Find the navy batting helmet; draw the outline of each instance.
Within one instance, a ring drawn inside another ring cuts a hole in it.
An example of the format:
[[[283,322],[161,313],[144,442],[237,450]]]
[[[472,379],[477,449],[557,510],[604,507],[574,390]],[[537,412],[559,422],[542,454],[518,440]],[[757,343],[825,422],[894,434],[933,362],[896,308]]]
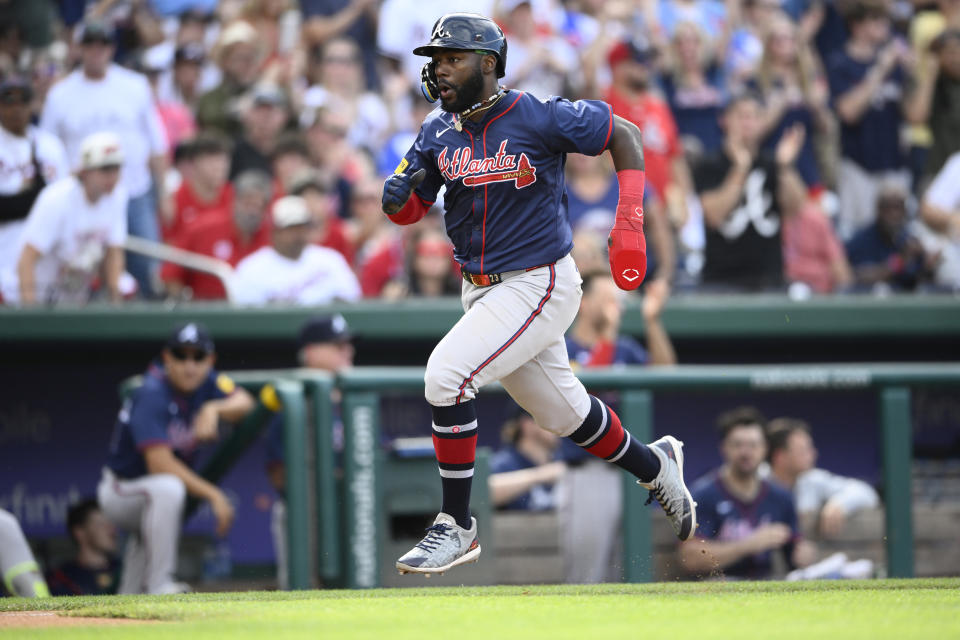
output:
[[[450,13],[441,17],[434,25],[430,42],[413,50],[414,55],[432,56],[437,49],[454,49],[489,52],[497,58],[496,72],[499,79],[505,75],[507,42],[502,30],[490,19],[479,14],[469,13]]]

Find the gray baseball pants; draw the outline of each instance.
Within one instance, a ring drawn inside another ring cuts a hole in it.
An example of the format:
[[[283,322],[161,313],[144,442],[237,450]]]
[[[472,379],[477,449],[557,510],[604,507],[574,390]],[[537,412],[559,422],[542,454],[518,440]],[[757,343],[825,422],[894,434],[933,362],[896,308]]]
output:
[[[0,509],[0,575],[7,590],[16,597],[44,597],[50,595],[48,588],[18,521],[10,512]]]
[[[425,398],[433,406],[447,406],[473,399],[480,388],[497,379],[518,404],[531,414],[540,426],[562,437],[568,436],[582,424],[590,409],[590,399],[584,387],[571,370],[563,335],[579,311],[582,280],[572,258],[568,255],[554,264],[517,273],[492,286],[479,287],[465,281],[462,291],[462,305],[466,313],[438,344],[430,356],[425,373]]]
[[[181,590],[175,585],[173,575],[176,565],[179,536],[182,524],[181,519],[186,497],[186,489],[182,480],[171,474],[151,474],[129,480],[119,478],[105,467],[97,492],[99,503],[104,513],[114,524],[128,533],[123,562],[123,570],[118,590],[119,594],[168,593]]]

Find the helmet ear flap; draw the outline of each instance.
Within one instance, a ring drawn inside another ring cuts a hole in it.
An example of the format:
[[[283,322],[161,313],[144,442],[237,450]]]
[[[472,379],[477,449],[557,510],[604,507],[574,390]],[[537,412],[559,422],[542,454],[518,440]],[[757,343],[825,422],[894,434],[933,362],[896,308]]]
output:
[[[505,69],[507,53],[507,48],[508,48],[506,39],[504,37],[501,49],[497,56],[497,60],[496,73],[498,78],[503,78],[505,74]]]
[[[421,91],[426,100],[431,103],[435,103],[439,97],[439,89],[435,69],[435,65],[432,61],[423,65],[421,72]]]

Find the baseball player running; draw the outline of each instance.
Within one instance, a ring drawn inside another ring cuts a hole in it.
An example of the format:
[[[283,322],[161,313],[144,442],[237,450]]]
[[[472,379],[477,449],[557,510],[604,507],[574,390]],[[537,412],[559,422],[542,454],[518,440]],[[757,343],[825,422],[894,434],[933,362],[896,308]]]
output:
[[[478,426],[474,400],[479,388],[498,379],[510,395],[545,428],[628,471],[660,502],[680,540],[690,539],[696,527],[695,505],[684,483],[682,443],[669,435],[648,446],[633,439],[610,408],[587,392],[571,371],[563,337],[579,309],[581,279],[569,252],[573,248],[562,175],[567,152],[597,155],[609,149],[618,173],[620,192],[616,221],[609,237],[609,258],[613,277],[622,289],[636,289],[646,271],[642,200],[645,173],[639,131],[633,124],[613,115],[609,105],[600,101],[570,101],[553,96],[545,100],[498,85],[506,66],[507,43],[501,30],[489,19],[478,14],[450,13],[436,21],[430,41],[413,52],[431,58],[422,70],[423,92],[428,99],[439,99],[441,108],[426,117],[415,143],[383,186],[382,209],[394,223],[407,225],[422,219],[444,185],[444,222],[463,275],[462,303],[466,313],[436,347],[427,362],[424,394],[432,409],[432,434],[442,482],[442,510],[423,539],[396,562],[400,572],[437,573],[478,559],[480,552],[476,521],[469,508]]]

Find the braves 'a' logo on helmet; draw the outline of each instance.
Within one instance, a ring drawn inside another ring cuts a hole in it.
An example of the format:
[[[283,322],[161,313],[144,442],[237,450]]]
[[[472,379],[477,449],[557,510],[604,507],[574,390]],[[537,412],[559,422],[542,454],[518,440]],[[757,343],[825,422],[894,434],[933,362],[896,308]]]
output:
[[[431,56],[439,49],[456,49],[472,51],[479,50],[490,52],[497,57],[496,77],[503,77],[505,73],[507,42],[503,32],[498,25],[489,18],[478,14],[468,13],[451,13],[443,16],[434,24],[429,42],[412,50],[415,55]]]

